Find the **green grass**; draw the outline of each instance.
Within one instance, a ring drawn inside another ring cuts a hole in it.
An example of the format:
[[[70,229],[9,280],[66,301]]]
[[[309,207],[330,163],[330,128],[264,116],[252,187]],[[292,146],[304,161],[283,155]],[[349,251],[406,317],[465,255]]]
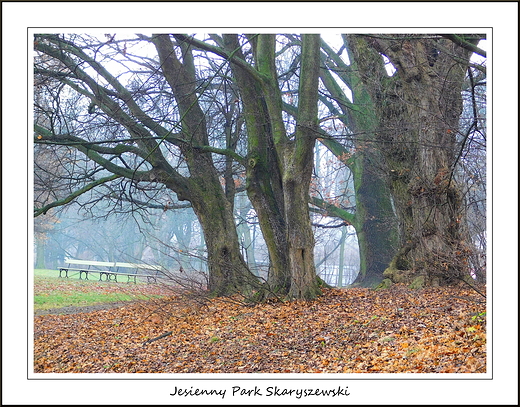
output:
[[[72,306],[85,306],[106,303],[132,300],[137,298],[130,295],[122,294],[101,294],[83,293],[79,292],[77,293],[72,292],[70,293],[60,294],[38,295],[34,295],[34,310],[42,310]],[[144,300],[147,297],[143,297]]]
[[[59,270],[34,269],[34,310],[42,310],[72,306],[86,306],[104,303],[127,301],[142,299],[148,299],[161,296],[152,291],[156,288],[145,283],[127,283],[126,278],[122,277],[118,283],[111,281],[99,281],[99,276],[97,273],[89,274],[90,280],[79,280],[77,273],[69,273],[69,278],[59,278]]]
[[[45,277],[58,278],[59,274],[59,272],[58,270],[46,269],[34,269],[34,276],[37,277]]]

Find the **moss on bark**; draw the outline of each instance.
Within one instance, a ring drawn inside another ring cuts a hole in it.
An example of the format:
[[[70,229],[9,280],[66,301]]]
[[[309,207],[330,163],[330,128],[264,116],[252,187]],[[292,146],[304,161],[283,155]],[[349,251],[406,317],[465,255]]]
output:
[[[464,269],[468,248],[464,243],[467,239],[464,225],[465,217],[461,203],[459,189],[452,176],[456,161],[455,157],[456,136],[462,109],[461,90],[470,53],[446,40],[441,40],[443,48],[451,52],[440,54],[433,68],[427,61],[427,52],[434,44],[428,38],[375,38],[354,36],[352,41],[354,52],[364,82],[384,127],[380,129],[377,135],[385,161],[384,166],[391,189],[400,229],[399,244],[400,248],[383,274],[395,282],[402,282],[416,286],[451,283],[465,273]],[[381,73],[381,58],[380,53],[384,53],[398,69],[393,78]]]

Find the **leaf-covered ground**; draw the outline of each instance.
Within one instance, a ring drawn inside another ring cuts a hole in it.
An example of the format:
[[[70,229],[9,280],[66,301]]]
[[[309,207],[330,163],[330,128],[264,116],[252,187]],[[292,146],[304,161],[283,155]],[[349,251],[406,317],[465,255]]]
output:
[[[462,287],[411,290],[401,286],[394,286],[389,289],[376,291],[362,288],[325,290],[324,295],[312,302],[298,301],[284,304],[276,303],[246,307],[227,301],[213,300],[206,306],[197,308],[180,305],[178,299],[168,303],[155,300],[128,304],[120,308],[70,315],[40,315],[34,317],[34,372],[39,373],[111,373],[145,372],[150,373],[446,373],[486,373],[486,300],[472,290]]]

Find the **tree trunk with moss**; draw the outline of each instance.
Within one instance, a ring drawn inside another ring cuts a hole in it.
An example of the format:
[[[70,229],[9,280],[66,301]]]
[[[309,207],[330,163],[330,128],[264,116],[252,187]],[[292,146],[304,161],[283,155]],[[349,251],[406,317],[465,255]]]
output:
[[[319,58],[320,46],[320,36],[304,34],[302,38],[301,63],[299,87],[298,111],[295,138],[284,145],[284,168],[283,178],[285,211],[287,222],[287,233],[289,244],[289,255],[292,277],[289,297],[296,298],[312,299],[319,294],[319,289],[314,260],[314,236],[310,220],[308,201],[311,178],[313,170],[313,153],[318,131],[318,91],[320,62]]]
[[[205,179],[200,178],[198,183],[192,178],[189,197],[194,211],[202,228],[207,251],[207,262],[209,271],[208,280],[208,289],[214,296],[224,296],[239,293],[249,295],[255,287],[259,286],[257,278],[251,273],[241,253],[235,221],[231,207],[220,184],[211,181],[210,173],[206,173]]]
[[[415,286],[450,283],[464,275],[467,270],[467,257],[470,250],[465,227],[465,220],[460,187],[452,175],[456,164],[456,138],[462,106],[461,92],[470,52],[447,40],[405,36],[379,37],[350,36],[350,44],[361,75],[384,127],[377,133],[377,140],[385,160],[385,167],[399,222],[401,245],[384,274],[396,282],[414,283]],[[385,73],[380,53],[386,55],[398,70],[392,78]]]
[[[233,64],[232,70],[239,89],[243,105],[247,134],[247,142],[248,152],[246,166],[246,187],[249,198],[258,217],[261,231],[267,246],[270,261],[268,280],[269,290],[276,295],[286,295],[289,290],[291,281],[286,230],[286,222],[284,212],[282,178],[280,161],[274,145],[274,136],[264,88],[262,82],[243,67]],[[224,45],[229,52],[233,52],[238,58],[245,60],[237,36],[230,34],[223,36]]]
[[[190,53],[185,51],[182,64],[175,56],[170,38],[166,35],[158,35],[154,41],[162,63],[161,68],[166,79],[176,96],[185,136],[191,142],[179,145],[190,171],[190,177],[183,190],[173,182],[171,188],[176,191],[179,199],[186,199],[190,201],[203,230],[207,249],[209,274],[208,287],[212,294],[219,296],[230,295],[240,292],[246,294],[258,285],[256,277],[250,272],[241,253],[231,200],[227,196],[220,183],[219,175],[215,167],[210,153],[200,151],[195,147],[209,145],[205,116],[199,105],[195,88],[195,73]]]
[[[353,176],[355,195],[355,213],[346,213],[340,210],[332,210],[335,214],[353,225],[357,235],[360,259],[360,269],[354,284],[369,287],[376,287],[384,278],[383,273],[395,253],[397,245],[397,223],[391,200],[391,195],[382,170],[380,149],[374,141],[382,124],[365,85],[361,80],[359,69],[354,59],[350,56],[350,65],[346,65],[343,61],[327,44],[322,44],[327,57],[324,62],[330,69],[322,69],[321,79],[331,96],[341,109],[335,113],[356,136],[353,141],[355,153],[333,139],[325,138],[321,140],[328,149],[347,165]],[[334,70],[352,92],[352,103],[331,74]],[[346,49],[350,52],[347,42]],[[334,111],[334,106],[329,107]]]
[[[233,70],[242,99],[248,136],[247,185],[248,195],[258,216],[261,229],[268,248],[270,262],[269,289],[277,295],[293,298],[314,298],[319,292],[314,260],[314,240],[308,208],[308,196],[313,164],[313,150],[317,133],[317,110],[319,59],[319,36],[302,35],[302,67],[300,73],[298,107],[296,117],[297,129],[292,139],[288,136],[283,119],[283,107],[275,63],[276,44],[274,35],[262,34],[250,39],[253,49],[255,65],[249,69],[242,64],[232,64]],[[244,61],[236,35],[225,35],[223,39],[227,50]]]
[[[311,204],[321,208],[330,214],[344,220],[354,227],[357,236],[360,261],[360,266],[358,276],[353,284],[366,287],[376,287],[385,278],[383,274],[395,252],[397,243],[397,227],[389,189],[376,169],[378,164],[374,163],[369,151],[365,149],[364,153],[358,153],[347,163],[354,176],[354,184],[356,209],[354,213],[339,208],[316,197],[311,197]],[[342,157],[347,151],[342,145],[333,140],[321,140],[337,157]]]
[[[369,169],[370,154],[359,157],[359,162],[355,164],[360,174],[359,180],[355,181],[356,201],[356,228],[360,253],[363,263],[359,273],[354,283],[366,287],[376,287],[384,278],[384,271],[395,253],[397,234],[395,218],[388,189],[384,181],[379,174]],[[364,169],[359,169],[362,165]]]

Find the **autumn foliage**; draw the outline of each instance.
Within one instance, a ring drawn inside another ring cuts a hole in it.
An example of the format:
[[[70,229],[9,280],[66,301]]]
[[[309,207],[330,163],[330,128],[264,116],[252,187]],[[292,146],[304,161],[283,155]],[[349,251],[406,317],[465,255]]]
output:
[[[183,303],[179,297],[130,303],[123,307],[69,315],[40,315],[34,317],[34,372],[40,373],[341,373],[486,373],[486,300],[475,291],[462,287],[444,287],[413,290],[395,284],[390,289],[374,290],[364,288],[328,289],[317,300],[261,304],[249,307],[226,299],[212,299],[195,306],[193,302]]]

